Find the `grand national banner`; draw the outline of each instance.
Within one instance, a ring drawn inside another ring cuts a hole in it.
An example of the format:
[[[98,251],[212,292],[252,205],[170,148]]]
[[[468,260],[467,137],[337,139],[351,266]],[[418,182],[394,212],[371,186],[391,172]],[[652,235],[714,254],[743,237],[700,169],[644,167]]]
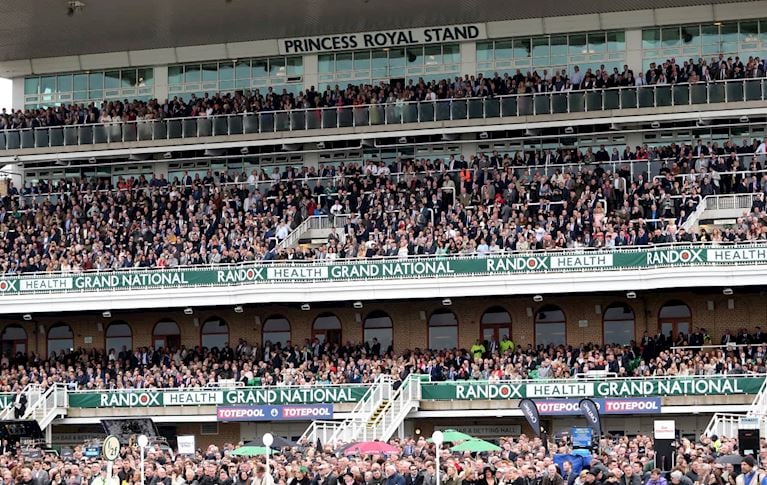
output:
[[[15,295],[42,293],[46,294],[125,291],[151,289],[167,289],[172,290],[203,287],[251,285],[255,284],[351,281],[366,281],[373,279],[437,278],[471,276],[497,276],[536,273],[631,270],[641,270],[665,267],[767,264],[767,246],[760,245],[709,248],[700,246],[680,246],[621,250],[569,251],[565,253],[518,253],[486,257],[415,258],[406,260],[343,261],[308,263],[254,263],[216,268],[200,266],[196,267],[161,269],[134,269],[117,272],[88,272],[80,274],[52,274],[6,275],[0,277],[0,297]]]

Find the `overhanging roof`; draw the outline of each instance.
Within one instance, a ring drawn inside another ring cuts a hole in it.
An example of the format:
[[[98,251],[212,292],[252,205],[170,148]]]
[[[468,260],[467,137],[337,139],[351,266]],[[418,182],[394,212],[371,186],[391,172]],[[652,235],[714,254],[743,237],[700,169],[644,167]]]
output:
[[[80,0],[87,5],[73,16],[67,15],[68,0],[5,0],[0,3],[0,62],[12,60],[223,43],[340,33],[532,18],[691,6],[708,6],[744,0],[584,0],[577,2],[554,0],[523,1],[517,0],[410,0],[406,2],[383,0],[297,0],[293,2],[271,0]]]

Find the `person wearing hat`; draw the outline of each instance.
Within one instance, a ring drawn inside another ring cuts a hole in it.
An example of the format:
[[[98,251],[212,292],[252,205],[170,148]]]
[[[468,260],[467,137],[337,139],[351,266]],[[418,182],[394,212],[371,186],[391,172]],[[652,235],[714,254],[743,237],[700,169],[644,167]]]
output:
[[[725,467],[722,463],[714,463],[712,467],[711,473],[708,475],[704,485],[727,485],[728,482],[724,475],[724,471]]]
[[[354,475],[351,471],[347,471],[341,476],[343,485],[360,485],[360,483],[356,480]]]
[[[741,474],[736,477],[736,485],[760,485],[764,477],[759,473],[756,467],[756,461],[753,456],[744,456],[741,462]]]
[[[483,470],[481,478],[477,481],[477,485],[497,485],[498,483],[495,475],[495,471],[491,466],[486,466]]]
[[[300,466],[294,470],[293,477],[289,479],[288,485],[310,485],[311,481],[308,476],[308,468],[304,466]]]

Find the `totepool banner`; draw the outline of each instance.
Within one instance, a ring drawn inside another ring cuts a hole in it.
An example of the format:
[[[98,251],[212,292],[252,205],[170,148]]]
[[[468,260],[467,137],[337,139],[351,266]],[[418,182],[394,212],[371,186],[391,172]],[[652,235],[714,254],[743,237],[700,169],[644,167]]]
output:
[[[273,282],[339,281],[492,275],[545,272],[625,270],[639,270],[673,266],[700,265],[767,264],[767,246],[750,245],[712,248],[696,247],[651,248],[638,250],[591,251],[558,253],[520,253],[508,256],[452,258],[424,258],[407,260],[323,263],[306,264],[264,263],[215,269],[210,267],[116,272],[52,276],[42,275],[0,277],[0,295],[67,293],[152,289],[171,289],[218,286],[259,284]]]
[[[705,379],[691,378],[620,379],[600,381],[501,381],[497,382],[477,381],[421,382],[422,400],[508,400],[528,398],[536,401],[561,398],[579,399],[588,397],[617,398],[706,395],[757,394],[765,377],[710,377]],[[108,408],[182,406],[242,406],[332,403],[336,404],[355,403],[362,398],[370,386],[362,384],[318,387],[246,387],[227,389],[110,390],[69,392],[69,406],[73,408]],[[8,395],[8,403],[12,403],[12,395]]]
[[[270,421],[293,420],[328,420],[333,419],[333,404],[312,404],[310,405],[273,405],[251,406],[225,406],[217,408],[217,419],[220,421]]]
[[[642,398],[619,398],[615,399],[605,398],[598,398],[590,399],[594,404],[599,412],[593,415],[598,417],[600,414],[659,414],[661,411],[661,398],[657,397],[644,397]],[[551,400],[542,400],[534,401],[540,415],[556,416],[575,415],[582,415],[582,410],[580,403],[585,400],[571,399],[555,399]],[[597,426],[595,421],[587,419],[590,425],[598,436],[601,431],[601,423]]]

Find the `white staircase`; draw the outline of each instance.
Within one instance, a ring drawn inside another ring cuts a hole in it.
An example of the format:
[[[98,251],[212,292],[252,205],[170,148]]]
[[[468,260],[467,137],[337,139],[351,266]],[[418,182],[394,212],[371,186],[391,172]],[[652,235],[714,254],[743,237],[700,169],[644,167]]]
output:
[[[321,241],[326,243],[332,229],[346,226],[352,215],[328,215],[311,216],[306,219],[298,226],[284,239],[277,244],[277,249],[286,249],[298,245],[299,241],[307,239],[314,241]],[[345,243],[346,234],[342,231],[335,232],[341,243]]]
[[[707,436],[717,435],[732,438],[737,438],[740,420],[745,417],[755,418],[759,420],[760,436],[767,436],[767,378],[765,378],[758,392],[755,396],[746,414],[720,413],[715,413],[712,417],[704,433]]]
[[[335,447],[341,444],[363,441],[388,441],[399,428],[410,411],[417,408],[420,402],[421,394],[421,386],[424,376],[411,374],[404,380],[399,388],[395,391],[393,387],[394,380],[389,376],[379,376],[373,385],[355,407],[350,417],[341,422],[333,421],[314,421],[309,427],[301,438],[301,442],[315,444],[318,439],[323,446],[328,445]]]
[[[29,384],[20,392],[26,395],[27,401],[25,412],[19,419],[24,420],[33,420],[37,422],[41,430],[45,431],[57,417],[66,415],[68,404],[68,397],[65,385],[61,384],[55,384],[44,390],[39,384]],[[0,413],[0,420],[15,420],[15,407],[11,406]]]
[[[699,204],[695,212],[689,216],[683,225],[686,231],[696,230],[701,222],[705,223],[724,224],[732,222],[743,215],[750,210],[757,195],[756,193],[745,193],[741,194],[732,194],[710,195],[705,197]]]

